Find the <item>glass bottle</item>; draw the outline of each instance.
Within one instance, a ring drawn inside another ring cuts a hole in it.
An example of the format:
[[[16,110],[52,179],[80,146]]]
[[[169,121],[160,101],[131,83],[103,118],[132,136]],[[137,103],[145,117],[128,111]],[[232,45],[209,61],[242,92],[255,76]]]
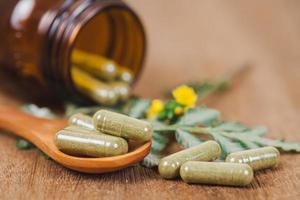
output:
[[[130,85],[137,77],[142,68],[143,61],[145,56],[146,40],[143,25],[133,10],[121,0],[5,0],[0,0],[0,11],[1,15],[0,22],[0,69],[5,69],[12,72],[23,79],[31,80],[33,88],[41,86],[43,91],[81,99],[92,99],[100,103],[109,104],[114,104],[123,98],[121,96],[117,101],[112,98],[101,99],[101,95],[113,95],[110,91],[120,89],[120,94],[129,88],[119,83],[120,81]],[[123,100],[127,98],[125,93]]]

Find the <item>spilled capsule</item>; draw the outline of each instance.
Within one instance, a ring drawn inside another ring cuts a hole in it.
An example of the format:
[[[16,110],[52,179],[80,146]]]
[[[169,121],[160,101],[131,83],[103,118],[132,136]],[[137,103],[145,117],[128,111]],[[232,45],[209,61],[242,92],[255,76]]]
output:
[[[67,128],[58,132],[55,137],[55,143],[58,149],[67,154],[77,156],[100,157],[116,156],[124,154],[128,152],[128,144],[126,140],[122,138],[104,134],[91,130],[86,129],[82,130],[78,127],[74,126]]]
[[[105,110],[101,110],[97,112],[96,112],[93,117],[93,123],[96,129],[101,132],[112,135],[122,137],[133,140],[143,142],[151,140],[152,136],[152,129],[151,124],[145,121],[140,120],[121,114]]]
[[[208,162],[192,161],[188,161],[181,166],[180,171],[180,175],[183,180],[188,183],[193,183],[208,184],[217,185],[240,186],[245,186],[251,183],[253,179],[253,170],[249,165],[245,164],[232,163],[220,162]]]
[[[276,166],[278,164],[280,155],[279,151],[274,147],[262,147],[264,148],[260,148],[242,151],[229,154],[226,158],[226,162],[237,163],[243,163],[247,164],[251,166],[253,170],[257,170],[269,168]]]
[[[216,159],[220,157],[221,155],[221,149],[218,143],[214,141],[208,141],[198,145],[178,152],[170,155],[162,159],[159,163],[158,169],[161,176],[164,178],[168,179],[175,178],[179,175],[179,171],[182,164],[188,161],[211,161]]]

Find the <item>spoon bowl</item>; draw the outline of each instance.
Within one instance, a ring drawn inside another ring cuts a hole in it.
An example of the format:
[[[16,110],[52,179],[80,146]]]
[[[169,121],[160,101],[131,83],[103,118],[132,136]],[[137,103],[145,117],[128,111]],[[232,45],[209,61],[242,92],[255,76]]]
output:
[[[140,161],[150,152],[151,146],[151,142],[149,142],[139,145],[134,144],[130,145],[130,151],[126,154],[118,156],[98,158],[90,158],[70,156],[60,151],[56,146],[54,142],[54,137],[57,132],[67,126],[67,120],[55,119],[51,120],[47,119],[38,118],[22,112],[17,107],[7,106],[8,107],[0,106],[0,128],[11,132],[31,142],[51,158],[67,168],[77,171],[87,173],[102,173],[115,171],[132,165]]]

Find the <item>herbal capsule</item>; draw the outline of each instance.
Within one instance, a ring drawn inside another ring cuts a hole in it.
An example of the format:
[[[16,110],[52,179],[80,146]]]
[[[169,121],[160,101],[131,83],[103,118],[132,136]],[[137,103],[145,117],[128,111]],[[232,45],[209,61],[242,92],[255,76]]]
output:
[[[264,169],[276,166],[278,164],[279,160],[280,153],[279,152],[276,148],[272,147],[264,147],[262,148],[254,149],[238,152],[232,153],[226,157],[226,162],[239,163],[243,163],[247,164],[251,166],[253,170],[257,170]]]
[[[194,161],[190,161],[183,164],[180,169],[180,175],[183,180],[188,183],[196,183],[209,184],[218,185],[241,186],[245,186],[251,183],[253,176],[253,170],[249,165],[245,164],[230,163],[220,162],[206,162]]]
[[[70,125],[66,127],[65,126],[64,130],[71,131],[73,131],[83,133],[90,133],[99,134],[103,134],[103,133],[93,130],[84,128],[76,125]],[[94,132],[91,132],[92,131]]]
[[[133,74],[130,70],[125,68],[126,67],[120,67],[119,65],[118,72],[118,76],[119,80],[120,80],[129,84],[133,82]]]
[[[109,85],[94,78],[88,73],[82,70],[78,67],[74,65],[72,68],[72,77],[78,89],[92,98],[92,99],[101,104],[110,105],[116,104],[118,100],[118,97],[115,91]]]
[[[58,149],[67,154],[78,156],[78,155],[92,157],[100,157],[115,156],[124,154],[128,152],[128,145],[126,140],[122,138],[104,134],[98,133],[93,132],[95,131],[87,131],[87,129],[81,132],[79,127],[79,130],[73,129],[66,129],[59,131],[56,135],[55,139],[55,143]]]
[[[159,166],[158,167],[160,175],[164,178],[169,179],[177,177],[179,175],[179,171],[182,164],[188,161],[194,160],[195,161],[211,161],[216,159],[220,157],[221,153],[221,149],[218,143],[214,141],[208,141],[206,142],[201,144],[184,150],[178,152],[170,155],[164,158],[159,162]]]
[[[72,53],[72,63],[78,66],[82,69],[102,79],[107,80],[114,80],[117,76],[118,75],[117,64],[111,60],[109,59],[96,54],[91,53],[77,49],[74,49]]]
[[[81,113],[79,113],[72,115],[69,119],[69,124],[72,125],[78,126],[82,128],[93,130],[94,130],[94,126],[93,124],[92,117],[91,117],[87,115],[85,115]]]
[[[152,136],[152,128],[150,124],[150,123],[130,117],[117,113],[105,110],[101,110],[96,113],[95,114],[93,118],[93,122],[96,129],[104,133],[109,134],[134,140],[143,142],[151,140]]]
[[[130,89],[128,84],[123,82],[113,82],[115,83],[111,83],[111,86],[114,91],[115,91],[118,96],[120,100],[124,101],[128,99],[130,95]]]

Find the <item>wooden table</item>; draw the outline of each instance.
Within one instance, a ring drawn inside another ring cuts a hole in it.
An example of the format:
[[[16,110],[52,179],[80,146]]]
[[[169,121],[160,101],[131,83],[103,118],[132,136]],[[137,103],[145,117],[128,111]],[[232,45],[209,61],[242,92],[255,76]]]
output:
[[[217,76],[238,65],[250,61],[253,65],[253,69],[247,76],[229,91],[207,101],[208,105],[221,110],[224,118],[239,120],[250,125],[264,124],[270,127],[271,132],[269,137],[285,139],[300,142],[300,19],[300,1],[295,0],[279,1],[272,0],[266,1],[217,1],[181,0],[166,1],[127,0],[141,15],[146,25],[149,38],[149,51],[145,70],[135,89],[136,94],[146,97],[160,97],[163,90],[188,80],[200,80]],[[118,172],[101,175],[87,175],[70,171],[50,160],[46,160],[35,151],[18,151],[15,146],[15,137],[8,133],[0,132],[0,199],[149,199],[300,199],[300,155],[283,155],[279,167],[273,170],[267,170],[256,173],[255,179],[249,187],[244,188],[192,185],[186,184],[179,180],[169,181],[161,179],[156,170],[135,166]],[[1,83],[2,90],[6,87]],[[11,90],[11,95],[16,91]]]

